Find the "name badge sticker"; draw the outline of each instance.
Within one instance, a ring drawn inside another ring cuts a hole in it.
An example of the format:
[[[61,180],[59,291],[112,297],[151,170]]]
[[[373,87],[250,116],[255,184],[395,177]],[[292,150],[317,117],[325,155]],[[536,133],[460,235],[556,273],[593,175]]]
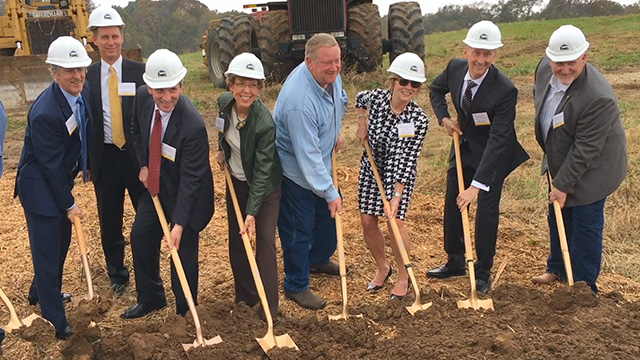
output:
[[[176,150],[177,149],[165,143],[162,143],[162,156],[167,159],[173,162],[175,162]]]
[[[225,122],[223,118],[219,117],[216,120],[215,127],[218,132],[224,132],[224,124]]]
[[[555,129],[565,124],[564,119],[564,113],[562,112],[559,113],[553,116],[552,121],[553,125],[553,129]]]
[[[481,112],[483,113],[473,113],[472,115],[474,122],[476,126],[486,126],[491,124],[490,120],[487,113],[485,112]]]
[[[121,96],[134,96],[136,92],[136,84],[133,82],[126,82],[124,83],[119,83],[118,86],[118,95]]]
[[[66,120],[65,125],[69,134],[71,136],[78,126],[78,124],[74,114],[73,114]]]
[[[415,134],[415,129],[414,124],[415,123],[412,122],[408,123],[401,123],[396,125],[396,126],[398,130],[398,136],[401,137],[413,137]]]

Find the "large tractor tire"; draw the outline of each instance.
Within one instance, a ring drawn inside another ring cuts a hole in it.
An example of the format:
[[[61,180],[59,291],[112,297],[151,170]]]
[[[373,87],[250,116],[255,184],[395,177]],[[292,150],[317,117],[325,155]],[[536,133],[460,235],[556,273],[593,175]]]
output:
[[[377,66],[381,65],[383,53],[382,48],[382,37],[380,16],[377,5],[370,3],[366,3],[350,7],[348,11],[348,37],[353,38],[360,38],[364,51],[364,57],[359,58],[354,54],[348,54],[349,62],[357,64],[357,71],[368,72],[374,70]]]
[[[252,39],[255,44],[255,23],[252,17],[248,14],[224,19],[216,26],[209,29],[207,36],[206,53],[208,70],[210,78],[214,86],[220,88],[226,88],[225,78],[224,74],[227,70],[230,62],[234,56],[244,52],[251,52],[252,44]]]
[[[261,58],[265,71],[266,76],[272,81],[277,82],[284,80],[295,66],[293,59],[286,59],[283,61],[278,61],[277,53],[278,47],[278,43],[291,41],[288,13],[286,10],[269,11],[263,14],[261,21],[260,29],[258,33],[258,45],[260,49]]]
[[[389,59],[391,63],[398,55],[407,52],[417,53],[424,61],[425,53],[425,35],[420,5],[416,2],[401,2],[390,5],[388,15],[388,26],[389,38],[392,42],[392,50],[389,54]]]

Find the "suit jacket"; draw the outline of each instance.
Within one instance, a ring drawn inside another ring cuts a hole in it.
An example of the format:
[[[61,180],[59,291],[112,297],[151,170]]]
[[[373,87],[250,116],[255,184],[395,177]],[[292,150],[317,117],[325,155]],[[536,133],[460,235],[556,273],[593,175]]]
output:
[[[543,173],[549,170],[555,187],[568,194],[565,206],[571,207],[589,204],[604,198],[616,190],[625,178],[628,166],[625,133],[622,125],[617,98],[609,83],[599,71],[587,63],[582,73],[569,87],[554,114],[563,114],[564,124],[548,131],[546,142],[543,142],[540,115],[547,93],[552,74],[548,58],[544,57],[537,66],[534,92],[536,113],[535,118],[535,127],[536,139],[545,153],[543,161]]]
[[[98,61],[88,67],[86,81],[89,85],[90,100],[92,111],[93,130],[92,139],[92,146],[89,150],[90,160],[92,164],[92,177],[95,182],[99,180],[102,159],[103,155],[104,133],[104,124],[101,83],[101,66],[102,62]],[[134,96],[121,96],[124,133],[127,145],[128,152],[135,169],[139,168],[137,164],[137,158],[135,154],[131,132],[131,122],[133,115],[133,108]],[[144,85],[142,77],[145,70],[145,64],[137,61],[129,60],[123,57],[122,62],[122,77],[121,82],[134,82],[137,90],[139,86]]]
[[[199,232],[208,224],[214,212],[213,193],[213,179],[209,159],[209,145],[207,132],[203,119],[194,106],[185,96],[181,95],[177,104],[172,113],[165,133],[162,142],[176,149],[174,161],[169,159],[163,155],[161,161],[160,184],[160,199],[167,217],[172,223],[190,227]],[[148,165],[150,134],[154,113],[155,103],[146,86],[140,87],[137,91],[134,103],[134,112],[132,126],[133,144],[135,148],[140,168]]]
[[[491,65],[485,78],[477,90],[470,106],[469,114],[465,116],[460,103],[463,80],[468,71],[468,62],[464,59],[452,59],[446,68],[432,83],[430,87],[430,98],[432,106],[440,124],[444,117],[451,117],[448,110],[448,106],[445,95],[450,92],[453,104],[458,114],[458,120],[463,134],[461,138],[461,159],[464,164],[472,166],[476,170],[474,180],[489,186],[501,183],[508,174],[530,157],[517,140],[514,124],[516,114],[517,90],[509,78],[495,67]],[[490,125],[482,126],[476,126],[471,114],[486,113],[490,121]],[[455,153],[452,145],[449,158],[451,168],[455,168]]]
[[[73,113],[58,84],[54,82],[40,94],[31,107],[28,114],[28,121],[23,149],[19,163],[14,196],[18,195],[25,210],[44,216],[58,216],[65,213],[74,203],[74,198],[71,192],[74,184],[74,179],[81,169],[81,145],[78,127],[70,135],[65,123]],[[88,106],[86,110],[87,120],[87,134],[91,134],[91,112]],[[82,95],[87,105],[88,91],[84,88]]]

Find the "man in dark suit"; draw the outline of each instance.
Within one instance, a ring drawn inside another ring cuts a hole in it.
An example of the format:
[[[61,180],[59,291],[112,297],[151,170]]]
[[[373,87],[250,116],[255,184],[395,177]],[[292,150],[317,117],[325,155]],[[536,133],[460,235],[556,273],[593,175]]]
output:
[[[166,299],[159,273],[160,246],[163,234],[152,200],[152,195],[159,197],[168,221],[173,225],[168,247],[177,247],[191,290],[193,299],[197,304],[198,274],[198,252],[199,232],[205,228],[213,214],[213,181],[209,159],[209,146],[206,128],[201,116],[189,100],[182,94],[182,82],[187,72],[177,55],[166,49],[159,49],[148,58],[143,78],[147,86],[140,87],[136,94],[132,127],[133,141],[140,167],[139,178],[147,189],[141,194],[138,210],[131,234],[137,294],[137,303],[121,313],[123,318],[137,318],[166,306]],[[172,288],[176,299],[176,312],[182,316],[187,312],[188,306],[172,262],[171,271]]]
[[[85,108],[87,93],[83,89],[86,67],[92,62],[82,44],[74,38],[66,36],[57,38],[49,47],[46,63],[51,64],[52,75],[55,81],[39,95],[29,110],[24,146],[18,166],[15,194],[19,196],[25,213],[29,235],[34,271],[34,278],[29,294],[30,304],[41,303],[42,316],[55,326],[57,338],[66,339],[71,336],[71,329],[66,318],[63,300],[68,300],[70,295],[61,293],[63,268],[71,237],[71,220],[76,216],[82,217],[82,213],[71,192],[75,177],[81,168],[86,182],[88,169],[87,150],[91,124],[89,110]]]
[[[575,281],[584,281],[597,293],[596,281],[599,275],[602,255],[602,239],[604,224],[604,207],[606,198],[618,188],[626,176],[628,165],[625,134],[622,124],[617,98],[610,85],[601,73],[586,61],[589,44],[581,30],[571,25],[565,25],[556,30],[551,37],[544,57],[537,67],[535,82],[535,125],[536,139],[545,154],[542,165],[542,174],[549,172],[552,180],[549,202],[550,253],[545,274],[532,278],[533,283],[544,284],[567,278],[563,263],[553,205],[553,201],[558,201],[561,207],[572,266]]]
[[[440,125],[445,127],[450,135],[455,131],[461,136],[461,159],[466,190],[459,195],[453,145],[450,152],[444,218],[444,246],[449,258],[446,264],[427,272],[427,276],[433,278],[446,278],[465,274],[465,250],[461,214],[460,210],[468,206],[477,196],[478,200],[475,232],[477,260],[475,267],[478,292],[486,293],[491,289],[490,274],[495,253],[499,214],[499,204],[505,177],[529,157],[517,140],[514,124],[516,113],[517,90],[511,81],[492,64],[497,56],[497,49],[502,47],[500,29],[490,21],[481,21],[471,27],[465,39],[464,59],[453,59],[431,85],[430,100]],[[449,92],[458,115],[457,122],[451,118],[445,96]]]
[[[144,63],[122,58],[121,51],[124,39],[123,30],[124,24],[118,12],[109,6],[100,6],[93,11],[89,18],[89,30],[93,32],[94,42],[100,51],[101,61],[92,64],[87,71],[87,81],[90,86],[90,101],[92,110],[93,130],[92,146],[90,150],[91,174],[97,201],[102,243],[112,290],[116,296],[121,296],[129,282],[129,272],[124,263],[123,208],[126,188],[133,206],[137,209],[139,194],[144,189],[138,178],[139,168],[132,143],[131,122],[135,90],[143,84]]]

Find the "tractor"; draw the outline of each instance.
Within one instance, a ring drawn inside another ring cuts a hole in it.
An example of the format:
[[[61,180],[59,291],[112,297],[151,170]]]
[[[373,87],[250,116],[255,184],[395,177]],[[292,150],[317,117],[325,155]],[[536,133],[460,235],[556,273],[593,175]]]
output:
[[[421,10],[418,2],[402,2],[391,4],[388,13],[388,39],[383,39],[380,13],[377,6],[370,0],[289,0],[250,5],[244,5],[244,8],[253,8],[254,12],[211,21],[203,38],[202,50],[211,80],[215,87],[226,88],[224,73],[233,57],[244,52],[252,52],[261,59],[268,79],[273,82],[281,81],[303,60],[306,41],[318,33],[328,33],[334,36],[341,47],[344,61],[347,66],[355,66],[359,72],[369,72],[382,64],[383,54],[389,53],[390,62],[403,52],[414,52],[424,59],[425,53],[425,37]]]

